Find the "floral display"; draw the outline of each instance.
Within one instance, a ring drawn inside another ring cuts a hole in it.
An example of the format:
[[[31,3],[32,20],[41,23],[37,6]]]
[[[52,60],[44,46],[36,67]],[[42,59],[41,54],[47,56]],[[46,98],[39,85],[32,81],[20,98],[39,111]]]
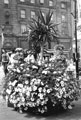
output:
[[[5,96],[7,101],[13,105],[13,107],[21,113],[28,110],[36,113],[40,113],[42,114],[46,113],[50,110],[57,109],[57,107],[60,107],[64,109],[72,109],[72,102],[78,99],[80,90],[79,87],[79,82],[80,81],[76,80],[75,72],[75,68],[74,65],[69,62],[69,59],[68,62],[65,56],[61,54],[54,58],[51,58],[48,64],[46,63],[45,63],[42,65],[40,65],[36,63],[27,63],[15,64],[10,70],[9,68],[9,73],[6,75],[5,80],[6,78],[5,89]]]

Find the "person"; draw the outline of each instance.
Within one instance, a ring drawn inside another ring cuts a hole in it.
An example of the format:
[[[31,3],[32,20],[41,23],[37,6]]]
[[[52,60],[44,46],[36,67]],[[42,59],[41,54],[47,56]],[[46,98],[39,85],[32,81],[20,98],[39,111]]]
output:
[[[7,53],[5,52],[7,51],[3,51],[2,56],[2,63],[4,70],[5,76],[7,74],[8,70],[7,69],[7,65],[9,61],[9,58]]]

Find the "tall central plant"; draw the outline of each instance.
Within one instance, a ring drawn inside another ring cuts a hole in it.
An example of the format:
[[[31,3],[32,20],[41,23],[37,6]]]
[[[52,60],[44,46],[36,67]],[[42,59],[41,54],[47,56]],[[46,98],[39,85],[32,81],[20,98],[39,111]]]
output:
[[[42,64],[43,56],[44,46],[47,41],[49,45],[50,45],[52,39],[53,41],[58,43],[58,38],[57,40],[58,36],[57,29],[56,30],[57,24],[52,23],[51,20],[53,14],[54,13],[49,11],[46,15],[47,16],[43,16],[42,12],[40,11],[38,15],[37,16],[38,19],[34,19],[33,17],[29,25],[31,31],[29,36],[29,40],[30,40],[32,44],[36,46],[37,45],[38,47],[38,44],[41,48],[41,59],[40,57],[41,61]],[[50,46],[48,47],[51,48]]]

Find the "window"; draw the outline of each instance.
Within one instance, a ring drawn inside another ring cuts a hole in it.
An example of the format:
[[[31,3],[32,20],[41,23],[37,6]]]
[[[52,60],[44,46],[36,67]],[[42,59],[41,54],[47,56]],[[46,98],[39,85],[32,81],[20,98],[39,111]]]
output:
[[[25,10],[21,10],[21,18],[26,18],[26,15]]]
[[[65,15],[62,15],[61,18],[62,18],[62,22],[65,22],[66,20],[66,19]]]
[[[66,8],[66,3],[64,2],[61,3],[61,8],[64,9]]]
[[[49,6],[53,6],[53,1],[51,0],[49,0]]]
[[[40,4],[41,2],[43,5],[44,1],[45,0],[40,0]]]
[[[9,0],[4,0],[4,4],[9,4]]]
[[[20,0],[20,2],[25,2],[25,0]]]
[[[27,29],[27,28],[25,24],[21,24],[21,33],[24,33]]]
[[[10,15],[9,11],[5,11],[5,18],[9,18],[10,16]]]
[[[20,2],[25,2],[25,0],[20,0]]]
[[[35,3],[35,0],[31,0],[31,3]]]
[[[31,18],[35,18],[35,12],[33,11],[31,11]]]

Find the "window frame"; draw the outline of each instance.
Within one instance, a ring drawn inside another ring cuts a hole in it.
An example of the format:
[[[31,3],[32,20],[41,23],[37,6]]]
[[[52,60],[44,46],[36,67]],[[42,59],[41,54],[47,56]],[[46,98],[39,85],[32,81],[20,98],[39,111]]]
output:
[[[61,16],[61,20],[62,22],[66,22],[66,15],[62,14]],[[64,18],[63,19],[63,17],[64,17]]]
[[[66,9],[66,3],[65,2],[61,2],[61,9]]]
[[[23,34],[27,29],[27,25],[25,24],[21,24],[20,27],[20,33]]]
[[[26,10],[25,9],[21,9],[20,11],[20,15],[21,19],[25,19],[26,17]],[[24,11],[24,13],[22,15],[22,11]],[[24,16],[24,17],[23,18],[23,16]]]
[[[9,0],[4,0],[4,4],[9,4]]]
[[[26,1],[24,0],[20,0],[20,2],[24,3]]]
[[[44,4],[44,0],[40,0],[40,4]]]
[[[53,1],[51,0],[49,0],[49,6],[52,7],[53,5]]]
[[[35,3],[35,0],[30,0],[30,3],[33,4]]]
[[[35,11],[31,10],[30,15],[31,18],[35,18],[36,16],[36,14]],[[35,13],[35,14],[32,15],[32,13]]]

